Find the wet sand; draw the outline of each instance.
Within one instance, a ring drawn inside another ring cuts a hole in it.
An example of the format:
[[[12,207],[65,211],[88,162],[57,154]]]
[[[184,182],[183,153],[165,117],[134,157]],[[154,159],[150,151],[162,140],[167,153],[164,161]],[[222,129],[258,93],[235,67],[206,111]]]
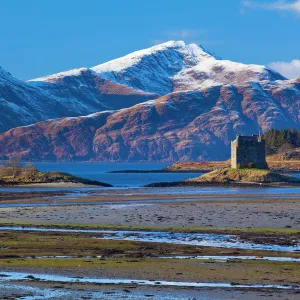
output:
[[[41,197],[29,194],[25,197],[8,195],[1,197],[1,204],[47,204],[43,207],[2,207],[0,213],[0,223],[18,223],[27,222],[50,224],[56,223],[65,224],[106,224],[124,226],[164,226],[181,227],[246,228],[300,228],[300,198],[299,194],[291,195],[269,195],[249,194],[227,195],[195,194],[191,195],[173,194],[158,194],[144,193],[125,190],[126,191],[111,191],[91,192],[86,196],[45,196]],[[62,204],[71,204],[67,206],[58,206]]]
[[[249,291],[226,289],[192,288],[194,289],[181,288],[153,287],[138,287],[131,285],[118,286],[112,285],[111,286],[105,285],[102,286],[89,284],[75,284],[37,283],[30,282],[30,286],[27,282],[17,283],[3,284],[0,291],[0,296],[5,297],[13,294],[15,297],[28,296],[39,296],[45,299],[62,299],[66,300],[81,299],[106,299],[117,300],[121,299],[142,300],[150,299],[179,300],[177,299],[186,300],[197,299],[206,300],[253,300],[262,299],[299,300],[299,293],[292,291],[278,291],[276,292],[268,290],[262,291],[249,290]]]

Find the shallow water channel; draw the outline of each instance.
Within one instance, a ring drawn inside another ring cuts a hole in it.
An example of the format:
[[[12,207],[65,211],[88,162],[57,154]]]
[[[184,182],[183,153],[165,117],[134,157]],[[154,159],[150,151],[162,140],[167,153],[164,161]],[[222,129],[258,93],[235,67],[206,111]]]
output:
[[[138,241],[143,242],[164,243],[201,246],[214,247],[229,248],[255,250],[274,251],[287,252],[296,252],[300,251],[300,240],[298,239],[294,245],[263,244],[249,242],[242,240],[237,236],[233,235],[200,233],[187,233],[165,232],[132,231],[93,230],[49,228],[27,227],[0,227],[0,230],[13,231],[27,231],[50,232],[60,232],[101,234],[101,236],[96,239],[117,240]]]
[[[80,283],[112,284],[118,285],[123,284],[132,284],[144,286],[161,286],[184,287],[200,287],[223,288],[248,288],[285,289],[283,290],[289,289],[300,290],[299,286],[284,285],[262,284],[254,284],[250,285],[244,284],[219,283],[203,282],[187,282],[167,281],[161,280],[157,281],[151,280],[118,279],[113,278],[100,278],[78,277],[74,277],[58,275],[48,274],[40,274],[12,272],[1,272],[0,277],[0,282],[11,281],[22,281],[27,280],[42,281],[57,282]]]

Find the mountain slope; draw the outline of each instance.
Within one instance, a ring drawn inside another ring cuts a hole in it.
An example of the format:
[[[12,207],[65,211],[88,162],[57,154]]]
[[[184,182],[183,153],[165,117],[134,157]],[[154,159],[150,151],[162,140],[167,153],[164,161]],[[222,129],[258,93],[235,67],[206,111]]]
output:
[[[131,88],[114,83],[102,78],[92,71],[88,69],[81,69],[69,76],[61,78],[55,82],[24,82],[15,78],[0,67],[0,132],[3,132],[11,128],[53,118],[84,115],[95,112],[110,109],[117,109],[127,107],[156,97],[156,95],[146,94],[142,92],[133,90]]]
[[[17,128],[0,135],[0,151],[2,158],[17,156],[26,159],[76,160],[121,161],[146,161],[161,160],[165,161],[188,160],[220,160],[228,158],[230,151],[230,142],[234,137],[236,133],[250,134],[271,128],[300,128],[300,79],[285,81],[266,81],[233,85],[214,86],[195,91],[175,92],[161,97],[156,100],[145,102],[126,109],[101,113],[87,117],[73,118],[67,118],[42,122],[30,126]]]

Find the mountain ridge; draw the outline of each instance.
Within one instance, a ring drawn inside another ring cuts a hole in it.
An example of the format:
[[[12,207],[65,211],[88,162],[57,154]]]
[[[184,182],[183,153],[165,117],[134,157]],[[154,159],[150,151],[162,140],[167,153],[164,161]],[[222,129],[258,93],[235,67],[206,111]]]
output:
[[[145,49],[140,50],[96,66],[88,69],[109,81],[125,85],[134,89],[148,93],[156,94],[160,96],[176,91],[195,89],[215,85],[231,83],[239,83],[249,81],[272,80],[287,80],[282,75],[266,66],[256,65],[247,65],[220,59],[213,55],[202,47],[195,44],[187,44],[182,41],[171,41]],[[79,68],[31,80],[32,81],[53,81],[58,80],[63,76],[78,74]]]

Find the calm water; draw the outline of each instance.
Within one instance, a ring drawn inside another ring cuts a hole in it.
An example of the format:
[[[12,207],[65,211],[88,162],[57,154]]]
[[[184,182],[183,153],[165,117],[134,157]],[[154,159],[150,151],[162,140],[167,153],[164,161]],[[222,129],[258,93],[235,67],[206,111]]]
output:
[[[186,179],[199,176],[204,173],[106,173],[111,171],[128,170],[159,170],[171,165],[167,163],[90,163],[73,163],[39,162],[41,163],[35,163],[36,167],[41,171],[60,171],[65,172],[85,178],[111,184],[115,187],[137,187],[156,182],[165,182],[185,180]]]
[[[41,171],[58,171],[65,172],[85,178],[111,184],[115,189],[128,188],[138,188],[147,184],[158,182],[166,182],[179,181],[199,176],[204,173],[107,173],[111,171],[126,170],[160,170],[171,164],[167,163],[111,163],[67,162],[38,162],[34,165]],[[226,195],[237,194],[261,194],[263,195],[300,193],[300,187],[280,188],[224,188],[220,187],[214,188],[203,188],[197,187],[193,188],[179,187],[171,188],[160,188],[159,193],[164,194],[180,193],[185,194],[222,194]],[[87,188],[5,188],[0,188],[0,192],[12,192],[37,191],[48,191],[65,190],[77,192],[84,192]],[[153,194],[157,193],[157,188],[149,189],[149,193]],[[107,189],[108,188],[96,187],[88,189],[91,190]],[[300,173],[292,173],[293,176],[300,178]]]

